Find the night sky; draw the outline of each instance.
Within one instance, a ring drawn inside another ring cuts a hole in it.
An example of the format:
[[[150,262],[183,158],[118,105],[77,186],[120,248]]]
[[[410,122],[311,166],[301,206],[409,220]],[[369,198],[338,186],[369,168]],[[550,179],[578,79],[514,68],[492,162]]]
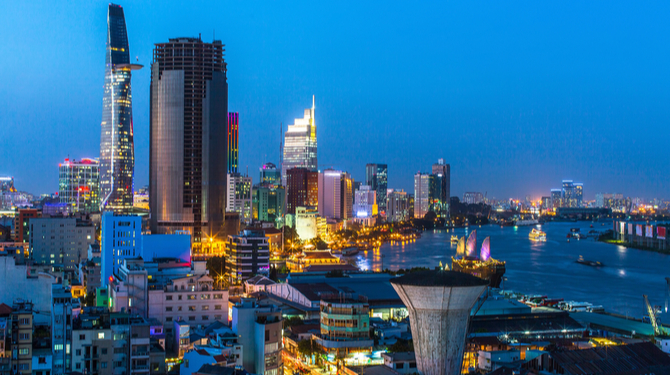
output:
[[[668,145],[670,2],[450,2],[302,2],[188,1],[183,3],[162,1],[124,2],[131,57],[146,67],[132,76],[136,159],[135,189],[149,184],[149,100],[150,66],[153,44],[182,36],[199,36],[209,43],[214,35],[226,45],[230,110],[240,112],[240,170],[258,180],[258,169],[265,161],[279,162],[280,122],[285,127],[311,105],[311,96],[315,94],[320,168],[333,167],[349,171],[358,180],[363,178],[366,162],[389,164],[389,187],[413,191],[413,173],[425,171],[442,156],[452,167],[452,196],[468,191],[488,192],[488,197],[502,198],[546,195],[564,179],[584,182],[585,199],[593,199],[596,192],[619,192],[632,197],[669,197]],[[52,193],[58,190],[57,164],[65,158],[98,157],[104,73],[107,2],[1,1],[0,34],[0,174],[14,175],[16,188],[34,193]]]

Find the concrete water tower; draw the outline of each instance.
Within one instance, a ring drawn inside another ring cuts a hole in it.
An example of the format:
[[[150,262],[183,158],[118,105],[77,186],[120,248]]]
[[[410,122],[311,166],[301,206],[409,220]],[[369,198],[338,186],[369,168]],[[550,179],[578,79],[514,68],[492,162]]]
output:
[[[471,310],[482,293],[486,290],[488,282],[471,275],[453,271],[431,270],[407,273],[403,276],[391,280],[392,285],[408,309],[418,371],[423,375],[452,375],[460,374],[465,342],[469,324]]]

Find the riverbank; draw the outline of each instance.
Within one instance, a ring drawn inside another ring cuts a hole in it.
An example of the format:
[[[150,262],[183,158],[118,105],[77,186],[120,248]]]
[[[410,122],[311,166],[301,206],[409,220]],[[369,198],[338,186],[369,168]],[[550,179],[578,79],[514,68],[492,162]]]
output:
[[[670,255],[670,250],[662,250],[650,247],[645,246],[641,246],[633,243],[629,243],[621,240],[609,239],[603,239],[597,241],[602,242],[609,244],[619,245],[628,248],[647,251],[653,252],[661,254]]]

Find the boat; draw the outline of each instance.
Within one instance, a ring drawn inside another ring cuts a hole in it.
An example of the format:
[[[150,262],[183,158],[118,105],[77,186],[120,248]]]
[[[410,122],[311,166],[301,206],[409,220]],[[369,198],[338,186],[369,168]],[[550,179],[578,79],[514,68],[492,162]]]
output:
[[[343,248],[341,253],[342,255],[343,256],[353,256],[358,254],[359,252],[359,248],[355,246],[351,246],[349,247]]]
[[[457,243],[459,240],[458,236],[454,235],[452,235],[450,240],[452,244],[453,243]]]
[[[514,222],[514,226],[526,226],[535,225],[539,224],[539,221],[536,219],[524,219],[522,220],[515,220]]]
[[[546,233],[538,229],[533,228],[529,235],[530,240],[539,242],[542,241],[546,241]]]
[[[485,238],[479,254],[476,254],[476,230],[469,235],[466,243],[465,237],[460,238],[458,242],[456,256],[452,257],[452,270],[458,272],[467,273],[485,280],[489,282],[489,286],[493,288],[499,288],[506,270],[506,262],[491,258],[490,253],[490,237]]]
[[[581,255],[575,262],[581,264],[593,267],[602,267],[605,265],[604,264],[598,261],[585,260]]]

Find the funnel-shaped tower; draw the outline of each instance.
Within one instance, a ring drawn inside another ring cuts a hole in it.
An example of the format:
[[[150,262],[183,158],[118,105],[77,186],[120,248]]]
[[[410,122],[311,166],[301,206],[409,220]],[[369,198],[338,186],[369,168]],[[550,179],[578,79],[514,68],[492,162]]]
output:
[[[471,309],[487,286],[488,282],[472,275],[451,271],[430,270],[409,273],[401,277],[391,280],[392,285],[408,309],[418,370],[423,375],[455,375],[460,373]]]

